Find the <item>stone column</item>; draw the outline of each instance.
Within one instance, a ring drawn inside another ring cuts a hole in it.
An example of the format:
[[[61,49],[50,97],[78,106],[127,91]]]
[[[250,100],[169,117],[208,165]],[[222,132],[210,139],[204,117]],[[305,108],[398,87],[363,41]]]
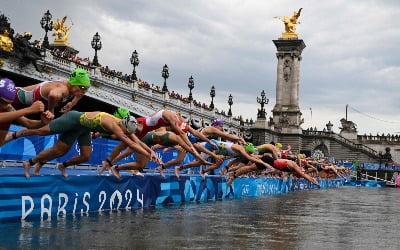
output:
[[[301,116],[299,105],[299,92],[300,70],[300,63],[302,50],[306,47],[302,39],[281,38],[273,41],[277,49],[276,55],[278,59],[277,70],[276,95],[276,104],[272,111],[273,117],[274,128],[277,132],[294,134],[301,133],[301,129],[300,125],[304,122]]]

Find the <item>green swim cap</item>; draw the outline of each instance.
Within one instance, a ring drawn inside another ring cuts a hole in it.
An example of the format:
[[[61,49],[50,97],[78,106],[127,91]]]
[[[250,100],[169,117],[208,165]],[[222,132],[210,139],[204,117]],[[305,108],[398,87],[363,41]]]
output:
[[[121,107],[119,107],[115,112],[113,115],[117,118],[120,118],[121,119],[128,116],[129,114],[130,116],[130,111],[128,109]]]
[[[89,87],[90,85],[90,80],[87,71],[83,69],[77,68],[71,72],[69,79],[69,83],[74,86],[84,86]]]
[[[254,153],[255,149],[254,145],[252,143],[248,143],[244,146],[243,146],[245,150],[249,152],[250,153]]]

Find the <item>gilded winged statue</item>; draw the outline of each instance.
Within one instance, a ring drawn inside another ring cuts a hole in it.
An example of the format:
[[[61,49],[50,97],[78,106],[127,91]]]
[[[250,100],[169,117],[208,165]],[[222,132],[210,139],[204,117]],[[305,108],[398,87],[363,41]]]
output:
[[[283,22],[285,26],[285,32],[281,34],[283,38],[297,38],[296,28],[296,24],[300,24],[301,23],[297,21],[301,13],[302,9],[301,7],[297,12],[295,11],[292,17],[284,16],[276,16],[273,18],[281,19]]]
[[[69,32],[72,26],[67,26],[65,23],[67,16],[61,19],[63,20],[57,19],[56,23],[53,19],[52,22],[52,24],[55,31],[52,36],[56,36],[55,42],[60,42],[68,44],[69,34]]]

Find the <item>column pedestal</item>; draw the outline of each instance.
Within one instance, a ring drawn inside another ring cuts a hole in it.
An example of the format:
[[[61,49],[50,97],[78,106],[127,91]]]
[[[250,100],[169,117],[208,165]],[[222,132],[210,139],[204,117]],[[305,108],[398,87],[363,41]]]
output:
[[[276,94],[276,103],[272,111],[273,115],[273,120],[274,130],[281,133],[298,134],[302,133],[302,128],[299,126],[305,121],[301,116],[302,114],[299,107],[299,91],[300,69],[301,53],[306,46],[303,41],[300,39],[281,38],[281,39],[273,41],[277,49],[276,55],[278,60],[277,71]]]

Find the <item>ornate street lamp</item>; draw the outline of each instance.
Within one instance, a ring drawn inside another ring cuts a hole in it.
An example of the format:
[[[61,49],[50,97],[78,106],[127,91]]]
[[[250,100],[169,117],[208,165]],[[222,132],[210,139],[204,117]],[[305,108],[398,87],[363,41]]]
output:
[[[213,100],[215,96],[215,88],[213,85],[211,88],[210,95],[212,99],[211,101],[210,108],[210,109],[214,109],[214,105]]]
[[[261,93],[261,98],[257,97],[257,102],[261,105],[261,109],[258,110],[258,114],[257,117],[260,118],[266,118],[266,113],[264,107],[265,104],[268,104],[269,100],[270,99],[266,98],[265,92],[264,89]]]
[[[190,103],[193,99],[192,94],[192,90],[194,87],[194,81],[192,75],[189,79],[188,84],[189,89],[190,89],[189,97],[189,101]]]
[[[102,38],[100,36],[97,31],[95,35],[94,35],[92,40],[91,43],[92,48],[95,50],[95,55],[93,61],[93,65],[95,66],[99,66],[98,58],[97,55],[97,51],[101,49],[102,48],[102,44],[100,39]]]
[[[228,100],[229,107],[228,116],[232,116],[231,105],[232,107],[233,102],[232,98],[233,98],[231,94],[230,93]]]
[[[167,65],[165,64],[163,67],[163,69],[161,73],[162,73],[162,77],[164,78],[164,84],[162,88],[162,92],[168,92],[167,83],[166,85],[166,80],[169,76],[169,71],[168,71],[169,69]]]
[[[138,67],[140,60],[139,62],[138,53],[135,49],[131,56],[130,61],[133,66],[133,70],[132,77],[135,82],[137,79],[136,73],[135,69],[137,65]]]
[[[47,33],[53,29],[53,25],[51,19],[52,21],[52,16],[48,9],[46,13],[45,12],[40,22],[41,26],[45,31],[45,36],[42,44],[42,48],[49,48],[49,42],[48,38]]]

